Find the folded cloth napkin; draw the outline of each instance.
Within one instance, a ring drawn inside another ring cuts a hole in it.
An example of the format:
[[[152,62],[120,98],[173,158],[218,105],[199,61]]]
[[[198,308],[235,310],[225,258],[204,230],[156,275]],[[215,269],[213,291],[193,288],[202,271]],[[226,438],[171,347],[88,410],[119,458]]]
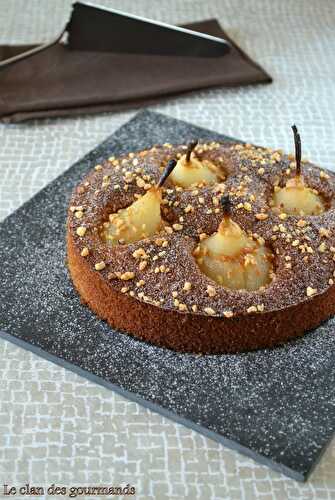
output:
[[[257,64],[248,57],[226,34],[215,19],[186,25],[185,28],[223,38],[231,42],[232,48],[228,54],[222,57],[195,57],[128,54],[69,50],[66,45],[59,43],[49,48],[0,71],[0,122],[11,123],[42,117],[71,116],[80,114],[122,110],[156,103],[163,98],[199,89],[222,86],[233,86],[272,81],[270,76]],[[31,46],[0,46],[0,60],[5,59],[31,48]]]

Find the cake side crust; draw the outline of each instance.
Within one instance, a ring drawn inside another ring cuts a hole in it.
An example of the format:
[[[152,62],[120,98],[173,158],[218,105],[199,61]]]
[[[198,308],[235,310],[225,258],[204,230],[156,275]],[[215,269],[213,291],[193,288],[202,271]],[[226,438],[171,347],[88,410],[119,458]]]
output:
[[[83,302],[112,327],[154,344],[181,352],[210,353],[232,353],[274,346],[301,335],[306,331],[314,328],[335,313],[335,285],[328,288],[325,293],[317,295],[306,302],[281,310],[230,318],[206,317],[194,314],[186,314],[171,310],[166,310],[137,300],[112,288],[99,272],[93,270],[89,264],[79,253],[72,233],[68,227],[67,240],[68,266],[73,283]]]

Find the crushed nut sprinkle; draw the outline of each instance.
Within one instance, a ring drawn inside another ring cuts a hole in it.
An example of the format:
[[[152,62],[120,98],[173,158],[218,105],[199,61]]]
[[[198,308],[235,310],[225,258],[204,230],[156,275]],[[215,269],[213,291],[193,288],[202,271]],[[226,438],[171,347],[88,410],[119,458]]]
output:
[[[308,286],[306,290],[306,293],[308,297],[315,295],[317,292],[317,288],[313,288],[309,286]]]
[[[257,213],[255,216],[256,219],[261,220],[266,220],[268,217],[268,215],[264,213]]]
[[[329,238],[331,234],[331,233],[330,229],[327,229],[323,227],[322,226],[319,230],[319,233],[321,237]]]
[[[89,255],[89,251],[88,247],[84,247],[81,252],[81,256],[84,257],[88,256]]]
[[[229,310],[225,311],[224,310],[223,314],[226,318],[230,318],[234,316],[234,315],[233,311]]]
[[[122,274],[121,273],[120,279],[125,281],[133,279],[135,276],[134,272],[127,271]]]
[[[186,312],[188,309],[186,305],[187,304],[181,303],[179,303],[178,307],[180,311]]]
[[[192,284],[189,282],[185,282],[183,288],[184,291],[190,291],[192,287]]]
[[[81,237],[83,237],[85,234],[87,230],[87,228],[83,226],[81,226],[76,229],[76,234]]]
[[[83,211],[79,210],[74,213],[76,214],[74,214],[77,219],[81,219],[82,218],[84,214],[83,215]]]
[[[139,264],[140,265],[138,267],[140,271],[143,271],[147,266],[148,262],[146,260],[142,260]]]
[[[207,293],[209,297],[214,297],[216,295],[216,291],[214,287],[212,285],[208,285],[206,290],[206,294]]]
[[[95,268],[98,272],[99,271],[103,270],[106,266],[105,262],[103,261],[101,261],[95,264]]]
[[[204,310],[204,312],[208,315],[212,316],[216,314],[216,312],[213,308],[209,307],[205,307]]]

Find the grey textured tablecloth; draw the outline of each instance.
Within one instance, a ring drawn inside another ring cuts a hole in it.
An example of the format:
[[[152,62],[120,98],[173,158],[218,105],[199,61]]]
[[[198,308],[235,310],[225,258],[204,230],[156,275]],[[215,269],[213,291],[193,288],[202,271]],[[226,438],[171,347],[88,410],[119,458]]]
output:
[[[0,497],[5,483],[18,486],[27,483],[44,486],[54,483],[70,486],[130,483],[136,487],[138,499],[263,499],[335,499],[335,442],[331,445],[308,483],[298,484],[187,429],[1,340],[0,345]],[[335,7],[332,0],[288,0],[268,2],[264,0],[162,0],[124,0],[100,1],[101,4],[172,23],[185,23],[215,16],[238,43],[274,77],[273,85],[206,91],[175,99],[154,109],[247,141],[292,150],[291,123],[296,122],[302,134],[303,155],[330,169],[335,169],[335,69],[334,62],[335,40]],[[25,124],[0,127],[0,219],[4,217],[130,118],[133,112],[66,119],[43,120]],[[49,40],[68,19],[71,0],[46,1],[39,0],[0,0],[0,43],[31,43]]]

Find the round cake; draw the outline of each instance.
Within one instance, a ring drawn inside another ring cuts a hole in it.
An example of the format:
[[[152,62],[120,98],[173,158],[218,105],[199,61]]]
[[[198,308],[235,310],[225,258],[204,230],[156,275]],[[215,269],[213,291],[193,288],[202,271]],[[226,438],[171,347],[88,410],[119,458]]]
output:
[[[335,313],[335,228],[334,205],[335,174],[300,159],[299,143],[296,142],[296,155],[285,155],[281,151],[244,144],[223,142],[195,143],[190,144],[153,146],[149,149],[107,159],[93,169],[74,190],[68,211],[67,234],[68,265],[74,285],[84,303],[114,328],[154,344],[183,352],[206,353],[230,353],[273,346],[303,334]]]

